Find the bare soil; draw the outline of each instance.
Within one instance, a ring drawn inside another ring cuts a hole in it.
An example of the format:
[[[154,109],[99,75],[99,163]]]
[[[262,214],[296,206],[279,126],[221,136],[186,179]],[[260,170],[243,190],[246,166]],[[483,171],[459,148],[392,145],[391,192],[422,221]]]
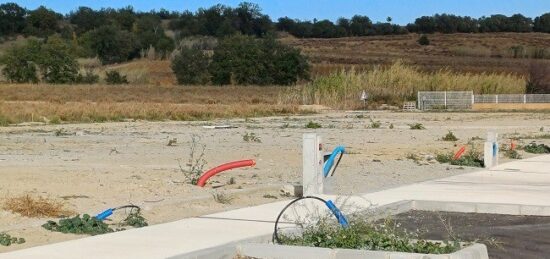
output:
[[[477,169],[443,164],[427,159],[438,153],[454,152],[471,141],[479,149],[488,130],[495,130],[501,134],[501,145],[508,145],[511,137],[533,137],[542,136],[550,131],[550,113],[415,113],[378,111],[374,112],[328,112],[315,115],[245,119],[230,119],[195,122],[147,122],[141,121],[108,123],[45,125],[27,124],[0,128],[0,205],[4,204],[7,198],[28,194],[45,197],[63,202],[68,210],[94,215],[105,209],[131,203],[141,206],[145,217],[153,224],[286,199],[279,191],[283,185],[300,183],[302,163],[302,133],[315,132],[321,134],[327,153],[338,145],[345,145],[347,154],[343,158],[330,185],[332,193],[349,195],[386,189],[408,184],[470,172]],[[7,211],[0,206],[0,232],[26,238],[26,244],[7,247],[0,246],[0,252],[83,237],[49,232],[39,226],[51,218],[29,218]],[[255,159],[258,164],[253,168],[244,168],[226,172],[214,177],[204,189],[187,183],[179,165],[186,167],[192,135],[196,135],[205,146],[206,169],[234,160]],[[232,198],[229,203],[217,203],[212,196],[219,191]],[[456,143],[440,140],[451,129],[459,139]],[[519,145],[533,141],[549,144],[549,139],[525,139],[518,141]],[[229,129],[207,129],[206,125],[230,125],[236,127]],[[260,140],[248,142],[242,138],[247,133],[254,133]],[[321,124],[321,129],[305,129],[309,120]],[[426,130],[410,130],[411,123],[422,123]],[[420,162],[408,159],[409,154],[415,154],[422,158]],[[372,120],[381,122],[380,128],[369,128]],[[115,215],[113,222],[117,221],[122,215]],[[531,155],[520,152],[525,158]],[[176,138],[176,143],[167,144]]]
[[[427,231],[421,235],[424,239],[439,240],[457,238],[464,241],[468,241],[485,243],[488,249],[489,257],[494,258],[503,259],[508,258],[513,259],[517,258],[532,259],[548,258],[548,251],[550,251],[550,217],[536,216],[522,216],[474,213],[441,212],[419,211],[411,211],[400,214],[394,216],[395,220],[405,229],[410,231],[423,230]]]

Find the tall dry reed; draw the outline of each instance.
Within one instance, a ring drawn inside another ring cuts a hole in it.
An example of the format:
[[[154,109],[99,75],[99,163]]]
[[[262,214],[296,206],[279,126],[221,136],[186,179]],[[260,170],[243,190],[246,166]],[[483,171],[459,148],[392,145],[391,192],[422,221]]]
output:
[[[468,73],[458,73],[447,69],[443,69],[436,72],[423,72],[414,66],[407,65],[398,60],[389,67],[377,66],[371,70],[357,71],[353,69],[336,72],[326,76],[322,76],[305,85],[293,88],[281,95],[280,101],[284,103],[320,104],[338,108],[354,109],[362,105],[359,98],[363,90],[367,91],[370,101],[393,104],[398,104],[408,100],[415,100],[418,91],[451,91],[471,90],[478,94],[505,93],[525,93],[525,77],[509,74],[487,73],[478,74]]]

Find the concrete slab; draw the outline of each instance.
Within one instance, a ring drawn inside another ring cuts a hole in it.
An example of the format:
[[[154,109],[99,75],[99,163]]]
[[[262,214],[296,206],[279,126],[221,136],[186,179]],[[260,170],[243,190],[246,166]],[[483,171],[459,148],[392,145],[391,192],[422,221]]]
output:
[[[145,258],[149,259],[169,257],[233,243],[237,241],[271,234],[275,217],[288,201],[283,201],[177,221],[143,228],[31,248],[8,253],[0,254],[0,258],[12,259],[25,258],[94,258]],[[550,154],[529,159],[503,164],[491,170],[485,170],[453,177],[425,182],[373,193],[363,194],[351,197],[325,196],[334,200],[340,205],[346,205],[341,209],[347,213],[374,205],[382,205],[405,200],[449,201],[523,205],[522,209],[526,212],[535,213],[546,213],[545,209],[539,206],[550,206]],[[503,211],[512,208],[503,206]]]

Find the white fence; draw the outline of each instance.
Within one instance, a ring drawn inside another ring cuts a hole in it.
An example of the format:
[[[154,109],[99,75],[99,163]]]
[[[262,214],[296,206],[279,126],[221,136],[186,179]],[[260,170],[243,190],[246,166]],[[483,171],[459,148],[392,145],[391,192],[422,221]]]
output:
[[[473,98],[473,91],[440,91],[424,92],[418,91],[418,109],[422,110],[437,109],[471,109],[474,101]]]
[[[474,95],[472,91],[419,91],[417,100],[418,104],[418,109],[422,110],[437,109],[456,109],[460,110],[465,109],[471,109],[473,104],[478,103],[550,103],[550,94],[518,94]]]

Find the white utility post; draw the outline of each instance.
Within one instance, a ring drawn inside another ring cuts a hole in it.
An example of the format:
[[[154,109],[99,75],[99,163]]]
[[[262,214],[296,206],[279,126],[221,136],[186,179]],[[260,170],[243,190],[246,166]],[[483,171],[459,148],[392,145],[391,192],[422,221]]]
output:
[[[322,146],[321,137],[314,133],[304,133],[303,136],[303,196],[314,195],[323,193],[323,175],[322,171],[323,161]]]
[[[484,144],[484,162],[485,168],[491,168],[498,165],[499,146],[498,145],[498,133],[490,131],[491,132],[488,132],[486,141]]]

